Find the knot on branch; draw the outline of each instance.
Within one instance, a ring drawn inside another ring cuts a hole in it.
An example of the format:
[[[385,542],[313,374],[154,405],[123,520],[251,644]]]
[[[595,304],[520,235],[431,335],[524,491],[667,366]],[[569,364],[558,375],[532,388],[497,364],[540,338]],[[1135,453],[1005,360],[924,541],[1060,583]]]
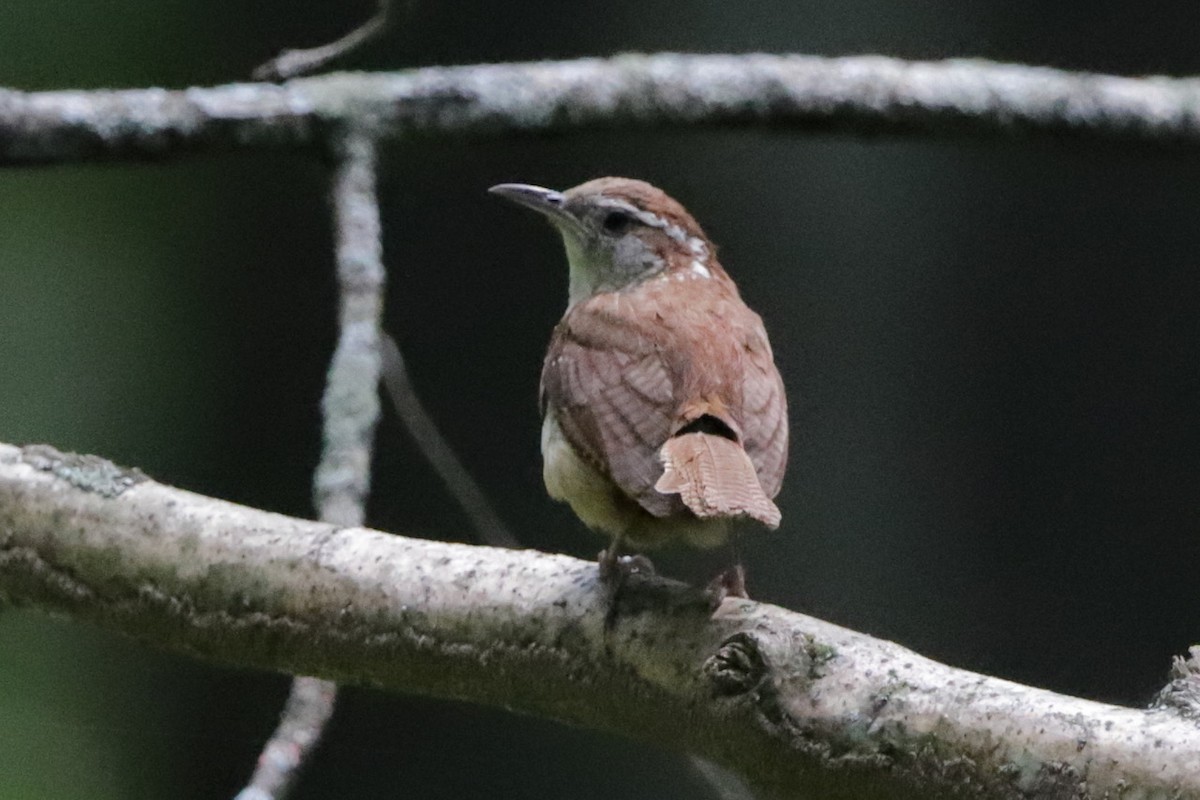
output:
[[[74,487],[109,498],[115,498],[131,487],[149,479],[141,470],[121,467],[96,455],[64,453],[48,445],[30,445],[22,448],[22,461],[35,469],[48,472],[67,481]]]
[[[1169,709],[1186,718],[1193,719],[1200,719],[1200,646],[1191,646],[1187,657],[1177,656],[1173,659],[1169,683],[1159,692],[1151,707]]]
[[[702,669],[704,674],[712,683],[715,693],[720,696],[730,696],[747,693],[756,688],[767,673],[767,665],[756,639],[745,633],[738,633],[723,642],[717,652],[706,660]]]

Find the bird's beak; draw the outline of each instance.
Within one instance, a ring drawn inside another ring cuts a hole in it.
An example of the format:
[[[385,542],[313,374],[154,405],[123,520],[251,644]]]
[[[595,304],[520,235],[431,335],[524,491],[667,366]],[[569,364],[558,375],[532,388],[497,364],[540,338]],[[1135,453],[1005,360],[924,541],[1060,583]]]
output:
[[[539,212],[560,228],[564,226],[579,227],[579,220],[565,208],[566,199],[562,192],[527,184],[507,183],[490,187],[489,193],[501,196],[511,201]]]

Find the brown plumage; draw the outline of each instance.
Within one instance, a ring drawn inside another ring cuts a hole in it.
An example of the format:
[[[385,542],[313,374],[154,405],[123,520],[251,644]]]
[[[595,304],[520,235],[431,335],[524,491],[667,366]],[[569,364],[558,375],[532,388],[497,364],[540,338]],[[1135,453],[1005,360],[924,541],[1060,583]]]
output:
[[[544,475],[549,494],[568,503],[585,522],[637,547],[651,547],[678,541],[709,547],[724,540],[731,520],[745,517],[775,529],[781,515],[773,500],[781,486],[787,454],[787,421],[784,391],[760,317],[745,305],[700,227],[682,206],[646,182],[606,177],[562,193],[511,185],[494,190],[545,212],[563,232],[571,265],[571,304],[553,334],[541,375]]]
[[[665,471],[654,486],[657,491],[666,494],[677,494],[688,509],[701,519],[745,516],[754,519],[771,528],[777,528],[782,517],[779,510],[762,489],[754,464],[740,444],[722,436],[703,433],[677,434],[668,440],[658,452]]]

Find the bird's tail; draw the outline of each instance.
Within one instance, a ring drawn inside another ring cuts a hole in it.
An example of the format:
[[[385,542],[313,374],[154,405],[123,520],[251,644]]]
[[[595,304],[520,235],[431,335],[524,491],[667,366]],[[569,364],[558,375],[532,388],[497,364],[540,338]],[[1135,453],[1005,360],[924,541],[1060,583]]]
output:
[[[772,529],[777,528],[781,519],[781,512],[763,490],[752,462],[742,446],[735,440],[711,433],[689,432],[668,439],[658,453],[665,470],[654,487],[662,494],[678,493],[683,502],[698,518],[731,517],[749,517]]]

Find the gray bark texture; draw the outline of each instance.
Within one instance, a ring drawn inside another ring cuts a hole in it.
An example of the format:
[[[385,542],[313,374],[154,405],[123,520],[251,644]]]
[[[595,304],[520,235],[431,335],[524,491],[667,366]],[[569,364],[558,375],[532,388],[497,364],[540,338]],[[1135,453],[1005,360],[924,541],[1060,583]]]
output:
[[[558,555],[417,540],[364,529],[291,519],[164,486],[98,458],[59,453],[51,448],[0,446],[0,600],[69,615],[151,644],[215,661],[494,705],[697,754],[735,771],[771,797],[1200,798],[1200,728],[1195,721],[1196,669],[1180,660],[1158,707],[1144,711],[1076,699],[938,664],[896,645],[773,606],[728,598],[714,614],[704,593],[670,581],[634,575],[614,613],[593,564]]]
[[[1193,147],[1200,143],[1200,79],[1159,77],[1128,78],[975,60],[912,62],[878,56],[829,58],[801,55],[713,55],[659,54],[569,61],[427,68],[391,73],[337,73],[273,83],[251,83],[202,88],[24,92],[0,89],[0,165],[168,157],[190,151],[255,148],[322,147],[338,127],[362,127],[383,138],[541,133],[587,128],[668,125],[774,126],[800,130],[840,130],[858,134],[1031,135]]]

